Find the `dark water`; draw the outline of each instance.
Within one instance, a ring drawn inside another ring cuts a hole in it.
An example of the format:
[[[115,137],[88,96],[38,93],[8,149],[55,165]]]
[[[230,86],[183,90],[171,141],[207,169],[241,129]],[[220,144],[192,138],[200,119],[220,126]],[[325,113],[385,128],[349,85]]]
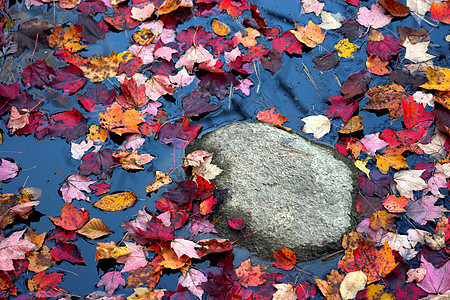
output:
[[[249,77],[255,83],[249,97],[237,91],[229,102],[228,96],[224,101],[212,100],[224,107],[192,123],[203,125],[202,134],[228,123],[254,120],[257,112],[275,106],[277,111],[290,118],[284,125],[300,132],[303,125],[300,119],[314,113],[325,114],[328,104],[324,101],[327,97],[340,95],[335,75],[341,83],[351,74],[364,69],[366,56],[364,38],[354,42],[361,47],[352,58],[341,59],[337,67],[330,71],[322,72],[313,68],[312,58],[325,53],[325,49],[333,52],[335,43],[343,37],[334,31],[329,31],[323,44],[300,57],[293,57],[283,54],[283,67],[274,75],[260,68],[261,80],[259,93],[256,93],[257,78],[254,74]],[[98,270],[98,264],[94,262],[96,242],[120,241],[125,231],[120,225],[125,221],[132,219],[144,205],[151,211],[155,211],[155,203],[168,188],[163,188],[149,198],[145,192],[145,187],[154,181],[155,170],[166,171],[182,163],[183,149],[175,149],[157,140],[147,139],[141,151],[157,157],[140,172],[132,173],[116,168],[110,181],[111,192],[132,190],[140,199],[134,206],[123,211],[111,213],[94,208],[89,202],[73,200],[74,205],[88,209],[91,217],[101,218],[115,234],[94,241],[78,237],[76,243],[87,265],[75,265],[64,261],[48,271],[65,271],[64,281],[59,286],[73,294],[82,296],[97,290],[103,289],[94,287],[106,270]],[[26,137],[8,136],[5,126],[1,124],[5,139],[0,148],[0,156],[14,159],[22,169],[18,177],[0,185],[1,193],[17,193],[22,186],[40,188],[43,192],[36,210],[44,215],[28,225],[39,233],[48,232],[55,227],[48,216],[58,216],[64,203],[58,191],[64,180],[55,168],[67,176],[77,172],[80,162],[70,157],[70,145],[58,138],[38,141],[32,136]],[[301,3],[296,0],[272,1],[254,1],[269,27],[278,27],[281,32],[294,28],[293,19],[301,25],[310,20],[317,24],[321,21],[313,14],[301,14]],[[131,36],[134,30],[109,34],[107,38],[89,46],[83,56],[90,57],[97,53],[107,56],[113,50],[117,53],[126,50],[129,45],[127,37]],[[401,129],[401,119],[391,123],[387,114],[379,115],[363,110],[358,114],[364,117],[365,135],[380,131],[384,128]],[[321,279],[335,267],[340,257],[336,256],[325,263],[319,260],[298,265]],[[181,99],[196,87],[192,85],[176,91],[174,95],[175,103],[163,100],[163,109],[169,113],[169,119],[182,116]],[[447,32],[438,28],[430,32],[431,39],[436,45],[431,45],[429,53],[436,55],[440,52],[447,53],[445,38]],[[326,1],[325,11],[340,12],[346,18],[356,14],[357,8],[340,1]],[[90,115],[79,106],[74,96],[69,96],[65,102],[52,101],[44,107],[53,112],[75,107],[85,115]],[[163,276],[157,287],[176,291],[179,272]],[[420,28],[412,16],[402,20],[395,20],[380,31],[390,34],[387,30],[395,31],[398,25]],[[177,28],[184,29],[194,25],[204,25],[209,23],[211,18],[193,18]],[[292,281],[313,280],[310,276],[297,271],[284,274]],[[250,256],[245,249],[235,249],[235,267]],[[31,8],[35,15],[51,19],[51,11],[42,6]],[[321,141],[333,145],[338,138],[337,128],[333,128]],[[230,26],[233,33],[241,28],[226,15],[217,17]],[[387,76],[373,76],[370,87],[388,83]],[[182,168],[176,168],[171,176],[174,181],[184,180],[185,176]],[[32,274],[25,275],[16,283],[20,291],[27,291],[26,281]],[[302,69],[302,63],[307,67],[315,81],[317,89],[308,80]],[[7,228],[4,234],[24,228],[24,224],[20,223]],[[191,234],[182,229],[177,232],[178,236],[187,238]],[[63,19],[72,23],[76,18],[69,12]],[[115,294],[129,295],[131,291],[118,288]],[[267,265],[271,263],[252,258],[252,262]],[[363,98],[359,106],[364,107],[368,100]],[[342,125],[342,120],[333,120],[334,125]],[[430,31],[432,27],[422,22],[422,26]],[[448,64],[448,60],[436,63],[442,66]],[[91,203],[100,198],[91,195]],[[53,246],[52,241],[45,241],[49,248]],[[203,268],[209,266],[206,262],[198,267]],[[198,239],[205,238],[209,235],[199,235]],[[368,7],[371,2],[361,2]],[[43,92],[35,90],[38,96]],[[110,149],[118,146],[110,144]],[[281,271],[277,269],[268,269],[277,272]]]

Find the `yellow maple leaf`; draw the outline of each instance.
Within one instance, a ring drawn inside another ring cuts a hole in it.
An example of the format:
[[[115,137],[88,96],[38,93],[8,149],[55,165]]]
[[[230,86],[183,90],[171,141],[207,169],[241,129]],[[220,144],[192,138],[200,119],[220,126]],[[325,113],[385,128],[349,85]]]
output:
[[[54,31],[50,36],[49,34],[48,42],[50,47],[55,48],[60,48],[64,47],[68,51],[72,53],[80,50],[86,47],[80,44],[81,38],[81,32],[82,28],[78,25],[79,26],[71,26],[63,30],[61,26],[57,26]]]
[[[156,176],[155,183],[152,184],[146,187],[146,192],[149,193],[153,192],[157,190],[161,187],[165,185],[169,184],[173,181],[172,180],[169,176],[162,172],[158,171],[156,171]]]
[[[377,166],[380,171],[385,174],[386,174],[389,169],[389,167],[391,167],[395,169],[408,169],[409,167],[406,160],[401,154],[401,150],[395,149],[387,149],[385,152],[380,155],[376,155],[377,162]]]
[[[138,126],[138,124],[142,123],[143,121],[138,111],[134,109],[131,109],[123,111],[121,106],[115,102],[106,110],[105,114],[99,112],[99,121],[101,126],[107,129],[120,135],[124,133],[140,133]]]
[[[324,41],[325,37],[325,35],[319,27],[310,20],[306,26],[304,27],[300,26],[299,27],[297,23],[295,24],[296,30],[290,30],[291,34],[292,32],[296,38],[302,43],[311,48],[315,48],[316,46]]]
[[[258,30],[251,28],[246,28],[246,31],[244,35],[240,32],[238,32],[234,35],[233,40],[234,45],[236,46],[240,43],[244,46],[248,48],[249,48],[256,45],[257,43],[256,37],[262,36]]]
[[[346,58],[350,57],[353,53],[357,51],[359,48],[356,44],[349,42],[349,40],[347,38],[339,40],[335,45],[334,48],[337,52],[338,56],[342,58]]]
[[[102,54],[98,59],[96,54],[90,61],[89,65],[80,65],[79,68],[83,71],[84,75],[88,78],[93,82],[99,82],[104,80],[108,78],[114,77],[117,73],[117,71],[119,66],[119,62],[115,53],[113,51],[108,57],[104,57]]]
[[[106,141],[108,133],[107,129],[102,128],[99,126],[94,124],[92,125],[91,125],[89,129],[89,133],[86,135],[94,142],[102,142]]]
[[[450,69],[448,68],[435,67],[435,70],[431,67],[426,67],[426,71],[425,71],[428,82],[420,86],[421,87],[425,89],[432,89],[440,91],[450,91]]]

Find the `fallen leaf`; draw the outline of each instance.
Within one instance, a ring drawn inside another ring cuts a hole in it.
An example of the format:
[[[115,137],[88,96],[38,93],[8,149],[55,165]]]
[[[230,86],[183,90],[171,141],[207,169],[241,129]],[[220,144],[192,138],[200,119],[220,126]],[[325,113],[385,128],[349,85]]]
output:
[[[212,29],[214,33],[215,33],[219,36],[225,36],[229,34],[231,32],[229,27],[224,23],[215,18],[212,20],[211,27]]]
[[[320,14],[321,19],[322,23],[318,25],[321,28],[325,30],[333,30],[338,29],[342,26],[341,21],[343,21],[343,16],[339,13],[335,14],[322,10]]]
[[[302,43],[311,48],[315,48],[316,46],[324,41],[325,37],[325,33],[322,33],[321,29],[315,24],[310,20],[306,26],[305,27],[299,26],[296,23],[296,29],[294,30],[290,30],[290,32],[294,34],[297,39]]]
[[[90,179],[92,178],[85,176],[81,176],[78,172],[77,174],[73,174],[69,176],[60,189],[64,201],[71,203],[73,199],[80,200],[85,200],[89,201],[89,197],[88,197],[82,192],[90,193],[91,191],[89,187],[97,181]]]
[[[444,206],[436,206],[434,205],[438,198],[434,196],[424,196],[420,199],[415,201],[411,201],[406,208],[406,215],[421,225],[425,225],[429,221],[434,221],[442,216],[445,211],[447,211]]]
[[[59,242],[51,249],[51,253],[54,259],[59,262],[60,261],[65,260],[75,264],[85,264],[85,262],[81,255],[78,248],[75,244],[63,242],[61,242],[63,241]]]
[[[403,43],[402,45],[406,48],[405,59],[407,59],[415,63],[420,63],[428,61],[436,56],[427,53],[429,44],[430,44],[430,41],[411,43],[411,42],[408,36]]]
[[[372,74],[380,75],[381,76],[387,74],[391,73],[390,72],[386,67],[389,63],[388,61],[383,61],[377,56],[369,56],[366,61],[366,65],[369,70]]]
[[[101,277],[101,280],[97,283],[97,287],[103,286],[110,297],[119,286],[125,286],[126,283],[121,272],[115,271],[111,271],[106,273]]]
[[[252,266],[251,263],[251,259],[249,258],[240,264],[240,265],[235,271],[236,275],[239,279],[240,280],[240,284],[245,287],[254,286],[258,286],[265,282],[265,280],[261,278],[264,274],[263,271],[269,267],[261,267],[260,265],[256,265]]]
[[[446,1],[439,4],[435,2],[431,3],[430,13],[430,17],[441,22],[446,24],[450,24],[450,6],[449,2]]]
[[[93,82],[99,82],[112,77],[116,76],[119,66],[119,62],[115,53],[113,52],[107,57],[100,55],[98,59],[96,54],[90,61],[88,65],[80,65],[79,68],[83,71],[84,75],[88,78]]]
[[[340,91],[342,95],[346,98],[350,98],[358,95],[366,93],[368,89],[367,87],[371,81],[371,77],[370,73],[366,70],[362,70],[357,73],[350,75],[344,82],[341,86]]]
[[[200,63],[208,61],[213,59],[214,57],[201,45],[197,46],[193,46],[191,47],[181,56],[180,57],[175,65],[175,68],[185,67],[189,70],[192,70],[195,63]]]
[[[20,239],[25,231],[25,228],[24,230],[12,232],[8,237],[0,241],[0,270],[5,271],[10,271],[14,270],[13,260],[21,259],[25,259],[25,254],[33,250],[37,247],[32,243],[25,239]]]
[[[126,150],[122,149],[120,149],[113,152],[112,156],[118,159],[120,164],[124,170],[141,170],[145,169],[141,166],[145,164],[146,164],[156,158],[154,157],[149,154],[139,154],[138,155],[137,150],[133,150],[130,152]]]
[[[450,270],[450,262],[448,261],[442,266],[439,268],[437,268],[430,263],[422,255],[420,262],[421,262],[420,267],[425,268],[427,272],[423,280],[417,283],[418,286],[426,292],[432,294],[440,294],[444,293],[450,289],[450,282],[449,278]]]
[[[357,19],[358,23],[366,27],[378,29],[383,27],[391,22],[393,16],[386,15],[383,7],[377,3],[372,4],[370,11],[367,7],[361,7],[358,11],[357,15],[358,17]]]
[[[436,68],[429,67],[425,67],[426,71],[425,71],[428,81],[428,82],[420,86],[421,87],[425,89],[432,89],[440,91],[450,91],[450,70],[449,68],[445,68],[435,67]]]
[[[101,219],[95,218],[93,218],[87,222],[81,229],[77,230],[77,233],[81,235],[85,236],[91,239],[96,239],[113,233],[105,224]]]
[[[259,111],[256,117],[259,121],[270,123],[276,125],[281,125],[289,119],[289,117],[285,117],[280,113],[274,113],[275,107],[271,108],[264,111]]]
[[[336,50],[339,57],[343,58],[347,58],[349,57],[359,49],[359,48],[356,44],[349,42],[349,40],[345,38],[340,40],[334,45],[334,49]]]
[[[29,124],[29,120],[30,112],[25,111],[23,114],[20,114],[16,107],[13,106],[10,111],[10,117],[7,124],[7,128],[9,128],[11,133],[15,133],[18,130],[24,127],[28,124]]]
[[[413,191],[418,191],[427,188],[428,186],[422,178],[420,177],[425,170],[403,170],[405,171],[400,171],[394,174],[394,180],[396,184],[396,187],[399,192],[401,196],[405,196],[406,198],[413,199],[414,195],[413,196]]]
[[[89,212],[83,208],[79,210],[74,206],[67,202],[65,204],[61,210],[61,214],[59,217],[55,217],[49,216],[50,220],[56,225],[61,227],[67,230],[76,230],[82,228],[89,218]]]
[[[362,109],[376,110],[387,109],[389,110],[389,116],[391,120],[400,118],[403,114],[403,112],[401,104],[402,98],[407,98],[408,95],[403,87],[395,83],[390,84],[380,85],[379,86],[372,88],[367,91],[370,96],[369,103]]]
[[[300,120],[306,123],[305,124],[302,130],[303,132],[308,133],[313,133],[315,139],[318,139],[329,133],[329,132],[331,128],[331,123],[329,119],[325,116],[323,115],[319,115],[315,116],[311,116],[304,118]]]
[[[408,204],[410,200],[405,197],[401,196],[402,197],[398,197],[394,195],[388,195],[383,202],[383,206],[391,213],[402,213],[407,211],[403,208]]]
[[[43,297],[43,298],[60,296],[61,294],[66,292],[57,286],[62,280],[64,273],[60,273],[54,272],[47,274],[43,270],[33,276],[31,280],[30,278],[27,285],[29,290],[36,293],[35,294],[36,297]]]
[[[202,294],[203,296],[204,291],[201,286],[202,284],[203,283],[208,281],[207,277],[199,270],[192,268],[191,268],[184,274],[180,275],[178,282],[181,285],[189,289],[189,290],[193,295],[199,297],[197,298],[202,299]]]
[[[4,181],[8,179],[10,179],[16,177],[20,170],[16,163],[10,161],[5,159],[1,158],[0,173],[0,181]]]
[[[338,131],[339,133],[348,134],[363,130],[365,128],[364,124],[360,123],[363,121],[363,116],[354,116],[344,124],[342,128],[339,130]]]
[[[117,262],[125,264],[124,268],[120,271],[123,273],[124,272],[129,272],[137,269],[141,267],[145,267],[146,266],[148,262],[142,246],[137,244],[125,241],[126,242],[124,242],[126,246],[130,251],[130,253],[121,256],[117,258]]]
[[[403,150],[388,148],[383,153],[379,155],[375,155],[377,162],[376,164],[378,169],[384,174],[388,172],[390,167],[394,169],[408,169],[409,167],[406,159],[402,154]]]
[[[409,11],[408,7],[394,0],[378,0],[379,4],[385,9],[390,12],[390,14],[396,17],[405,17],[409,15]]]
[[[228,224],[232,229],[237,230],[241,230],[245,228],[245,224],[244,220],[240,218],[236,219],[232,219],[228,218],[227,221]]]
[[[314,278],[315,281],[320,290],[325,297],[330,300],[342,300],[339,289],[340,285],[344,278],[344,275],[339,274],[339,272],[335,270],[332,270],[330,274],[327,275],[327,281],[318,278]]]
[[[236,33],[233,37],[233,42],[234,46],[236,46],[240,43],[245,47],[249,48],[255,46],[257,43],[256,37],[257,37],[261,36],[260,32],[257,30],[253,28],[246,28],[244,34],[240,31]]]
[[[273,264],[276,268],[279,268],[285,270],[291,270],[295,267],[296,263],[296,257],[294,253],[290,249],[283,247],[282,250],[276,250],[278,251],[273,250],[275,261]]]
[[[355,271],[347,274],[341,283],[339,289],[341,295],[343,300],[354,299],[359,291],[364,289],[366,285],[367,281],[367,276],[361,271]]]
[[[81,35],[82,27],[78,25],[79,26],[71,26],[63,30],[61,25],[54,28],[54,32],[49,35],[48,42],[50,47],[55,48],[60,48],[64,47],[67,51],[72,52],[76,52],[81,50],[85,48],[86,46],[80,44],[81,40]]]
[[[39,251],[32,251],[27,253],[26,255],[28,262],[29,260],[28,270],[38,273],[46,270],[52,266],[56,263],[51,253],[49,248],[45,245],[43,245],[42,249]]]
[[[22,73],[22,81],[26,87],[30,87],[35,86],[42,88],[45,86],[50,87],[53,79],[55,75],[54,69],[48,66],[46,62],[39,60],[33,62],[24,69]]]
[[[188,240],[182,239],[174,239],[171,243],[171,247],[177,255],[179,259],[181,256],[185,255],[190,258],[200,258],[197,253],[196,249],[197,245],[196,243]]]
[[[155,183],[152,184],[146,187],[146,193],[150,193],[156,191],[161,187],[169,184],[173,181],[172,180],[169,176],[162,172],[158,171],[156,171],[156,176]]]
[[[120,192],[104,196],[98,201],[93,204],[93,206],[99,208],[103,210],[112,212],[117,211],[123,210],[133,205],[137,199],[137,196],[132,192]]]
[[[292,284],[288,283],[283,283],[279,284],[273,284],[273,285],[277,290],[273,295],[273,300],[298,300],[297,295]]]
[[[318,17],[322,10],[325,5],[324,3],[320,2],[317,0],[301,0],[302,4],[303,11],[307,14],[310,13],[316,13],[314,14]]]
[[[138,111],[134,109],[128,109],[124,112],[121,107],[118,103],[114,102],[106,111],[105,113],[99,113],[99,117],[100,125],[105,128],[120,135],[127,133],[140,133],[138,126],[138,124],[142,123],[143,121]]]

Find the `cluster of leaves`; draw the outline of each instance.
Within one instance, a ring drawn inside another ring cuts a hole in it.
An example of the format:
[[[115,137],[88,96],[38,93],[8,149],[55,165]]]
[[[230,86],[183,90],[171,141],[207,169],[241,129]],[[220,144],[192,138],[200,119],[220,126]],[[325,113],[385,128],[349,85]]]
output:
[[[229,240],[211,239],[191,241],[199,233],[215,232],[214,226],[207,218],[217,204],[212,179],[222,171],[210,163],[213,156],[205,151],[193,152],[185,158],[185,167],[192,171],[194,178],[176,182],[156,203],[157,212],[151,214],[143,207],[135,219],[122,223],[127,232],[123,243],[99,242],[95,260],[111,260],[124,267],[104,273],[97,285],[105,288],[106,294],[94,293],[90,296],[105,299],[123,299],[113,295],[119,286],[136,289],[129,299],[187,299],[193,296],[210,299],[306,299],[320,292],[328,299],[392,299],[417,299],[423,296],[447,297],[449,292],[449,256],[447,244],[450,237],[450,225],[447,217],[450,165],[448,136],[450,132],[450,70],[433,64],[434,55],[427,53],[430,42],[427,30],[398,27],[398,37],[381,31],[394,17],[403,18],[411,14],[421,18],[430,17],[438,22],[448,24],[449,2],[408,1],[408,7],[393,0],[385,0],[357,10],[356,20],[343,20],[342,16],[325,11],[325,4],[315,0],[302,0],[303,11],[321,17],[322,23],[293,24],[293,29],[284,32],[267,26],[257,7],[245,0],[151,1],[75,1],[60,0],[57,5],[80,12],[75,24],[54,26],[45,22],[30,20],[16,26],[7,14],[2,14],[0,42],[2,56],[18,56],[25,51],[53,49],[53,56],[66,65],[54,69],[45,60],[31,60],[17,81],[0,85],[0,116],[10,116],[5,124],[10,136],[34,134],[37,139],[60,137],[70,142],[72,157],[81,161],[78,172],[65,177],[60,190],[64,204],[59,217],[49,217],[56,227],[51,234],[37,234],[31,230],[15,231],[0,241],[1,298],[18,294],[14,281],[26,270],[37,273],[27,282],[28,289],[37,297],[55,297],[69,294],[58,286],[65,273],[46,271],[62,259],[78,265],[86,263],[74,242],[79,234],[92,240],[112,233],[100,219],[89,217],[89,210],[71,205],[72,200],[89,200],[88,194],[105,195],[92,206],[112,213],[136,204],[137,196],[131,191],[107,194],[111,188],[108,182],[117,166],[134,173],[155,158],[149,154],[137,152],[149,137],[176,148],[184,148],[197,136],[202,126],[188,123],[222,108],[221,101],[235,89],[249,96],[257,64],[274,74],[282,68],[282,55],[300,56],[303,50],[312,51],[325,40],[327,31],[336,30],[344,37],[335,43],[335,52],[313,58],[316,69],[328,71],[363,47],[363,37],[367,40],[367,68],[349,76],[341,85],[340,95],[327,98],[330,105],[325,113],[303,118],[305,132],[321,138],[331,130],[331,118],[341,118],[344,122],[335,148],[350,156],[361,171],[357,208],[363,219],[357,230],[345,236],[342,242],[345,253],[338,266],[341,272],[333,270],[326,280],[317,278],[312,282],[293,283],[279,272],[266,273],[267,267],[252,265],[249,258],[236,268],[233,264],[233,246]],[[37,189],[24,189],[19,195],[1,194],[2,230],[17,217],[27,218],[39,202]],[[109,31],[133,30],[132,45],[125,51],[104,56],[83,57],[83,49],[105,38]],[[360,101],[370,99],[363,109],[389,112],[392,122],[403,118],[404,130],[389,129],[362,137],[363,117],[357,115]],[[201,25],[179,31],[176,26],[193,17],[216,16],[224,12],[232,19],[243,18],[243,29],[232,36],[230,28],[217,18],[211,21],[212,33]],[[60,99],[75,94],[82,108],[48,114],[44,98],[38,99],[31,91],[36,89],[52,92]],[[161,105],[178,89],[196,83],[196,89],[181,100],[183,115],[171,121]],[[274,252],[274,267],[289,271],[295,268],[296,257],[288,248]],[[162,274],[179,270],[178,290],[155,289]],[[12,161],[1,158],[0,181],[13,179],[21,169]],[[272,109],[257,114],[257,119],[281,126],[288,119]],[[148,194],[172,182],[169,176],[157,170],[156,182],[147,187]],[[397,233],[397,220],[405,220],[413,224],[406,234]],[[369,88],[373,76],[388,76],[389,83]],[[186,227],[193,235],[188,239],[177,237],[174,230]],[[227,220],[232,228],[240,231],[245,226],[243,219]],[[32,6],[49,5],[46,0],[30,0],[20,5]],[[194,264],[211,259],[210,266],[203,270]],[[398,60],[411,62],[400,69]],[[10,9],[0,1],[0,9],[6,12]],[[51,250],[43,241],[55,241]],[[358,8],[359,0],[346,0]],[[108,88],[110,80],[121,83]],[[113,141],[122,138],[120,147]]]

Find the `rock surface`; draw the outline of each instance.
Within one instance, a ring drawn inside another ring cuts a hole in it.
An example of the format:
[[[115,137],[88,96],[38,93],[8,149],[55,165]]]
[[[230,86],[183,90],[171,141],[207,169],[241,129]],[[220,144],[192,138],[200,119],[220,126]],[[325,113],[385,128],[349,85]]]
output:
[[[230,124],[208,133],[194,142],[186,149],[186,153],[201,149],[214,153],[213,162],[225,171],[216,178],[215,182],[226,194],[223,201],[216,210],[215,217],[222,216],[216,224],[216,228],[220,236],[231,240],[235,240],[256,230],[254,234],[242,239],[237,243],[264,259],[273,259],[272,249],[279,250],[284,246],[291,249],[296,253],[298,260],[311,260],[338,248],[343,235],[348,232],[355,226],[357,217],[354,207],[354,199],[357,182],[357,173],[352,161],[330,147],[309,140],[294,132],[289,132],[266,123],[257,122]],[[238,232],[229,228],[227,218],[243,218],[247,226],[243,232]]]

